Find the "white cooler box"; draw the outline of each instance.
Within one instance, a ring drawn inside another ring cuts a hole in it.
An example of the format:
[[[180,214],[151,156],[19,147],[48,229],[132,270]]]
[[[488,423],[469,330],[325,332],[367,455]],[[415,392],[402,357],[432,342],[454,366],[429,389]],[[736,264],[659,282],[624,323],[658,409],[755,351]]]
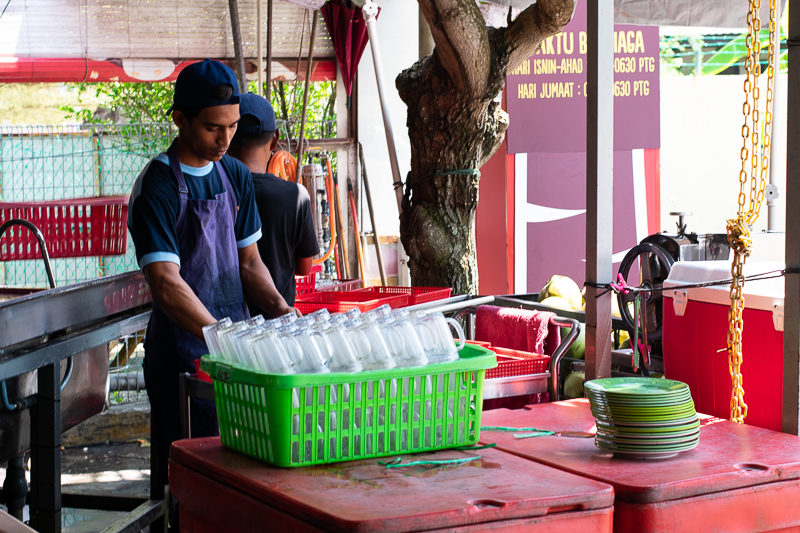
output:
[[[673,265],[668,277],[664,282],[662,336],[665,377],[687,383],[690,387],[697,411],[726,419],[730,417],[731,380],[728,362],[727,346],[729,299],[729,285],[684,289],[669,288],[692,283],[730,279],[730,261],[679,261]],[[780,431],[782,414],[783,326],[784,278],[778,277],[764,280],[746,280],[743,292],[745,300],[743,338],[743,358],[742,371],[745,402],[748,406],[747,424]],[[745,276],[783,269],[785,265],[769,262],[752,262],[745,265]]]

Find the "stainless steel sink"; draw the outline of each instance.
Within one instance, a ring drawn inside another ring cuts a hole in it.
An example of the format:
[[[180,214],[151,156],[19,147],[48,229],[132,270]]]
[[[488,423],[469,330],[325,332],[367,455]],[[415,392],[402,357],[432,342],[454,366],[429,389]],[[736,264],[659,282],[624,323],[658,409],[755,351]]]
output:
[[[61,413],[62,429],[65,431],[106,408],[109,383],[109,364],[108,345],[104,344],[84,351],[72,357],[72,369],[61,392]],[[19,409],[12,411],[0,407],[0,461],[6,461],[23,453],[30,446],[30,413],[28,409]],[[12,404],[17,400],[37,394],[37,370],[6,380],[7,398]],[[42,291],[44,289],[7,287],[0,286],[0,309],[13,303],[15,299]],[[68,369],[68,361],[64,360],[60,363],[62,380]]]

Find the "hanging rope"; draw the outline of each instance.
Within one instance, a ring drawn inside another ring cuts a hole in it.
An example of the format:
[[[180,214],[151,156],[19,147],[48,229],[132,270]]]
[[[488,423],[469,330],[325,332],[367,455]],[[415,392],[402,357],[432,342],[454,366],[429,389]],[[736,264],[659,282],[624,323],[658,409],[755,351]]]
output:
[[[743,106],[744,123],[741,130],[743,145],[740,154],[742,166],[739,175],[740,185],[737,218],[727,220],[727,235],[734,255],[731,267],[731,273],[728,345],[729,367],[732,383],[732,393],[730,407],[730,420],[742,424],[747,415],[748,407],[744,400],[744,390],[741,369],[743,360],[742,342],[744,299],[742,292],[745,281],[743,269],[752,245],[749,228],[758,218],[768,176],[772,125],[772,106],[774,93],[775,60],[776,0],[770,0],[769,36],[766,98],[763,145],[759,138],[760,115],[759,111],[760,39],[761,22],[759,12],[762,0],[749,0],[749,7],[747,16],[748,32],[746,39],[747,53],[745,60],[746,77],[744,83],[745,100]],[[749,180],[749,205],[745,211],[746,195]]]

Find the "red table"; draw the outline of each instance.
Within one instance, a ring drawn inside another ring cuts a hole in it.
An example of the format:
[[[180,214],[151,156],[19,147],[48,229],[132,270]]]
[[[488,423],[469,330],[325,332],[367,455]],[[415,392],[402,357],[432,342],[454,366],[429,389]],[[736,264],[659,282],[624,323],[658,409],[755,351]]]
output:
[[[178,441],[172,445],[170,464],[170,487],[179,502],[181,530],[197,532],[280,531],[364,531],[387,532],[412,531],[538,531],[550,533],[584,531],[611,532],[613,492],[610,486],[555,469],[493,449],[459,451],[455,450],[403,456],[403,461],[460,458],[480,455],[481,459],[455,466],[438,467],[424,466],[387,469],[374,459],[295,469],[276,468],[222,447],[219,437]]]
[[[784,528],[800,529],[800,438],[752,426],[740,425],[709,416],[701,416],[700,445],[693,450],[668,459],[654,460],[635,460],[618,458],[594,446],[594,439],[557,436],[516,439],[511,432],[481,431],[482,443],[496,442],[501,449],[543,464],[610,484],[615,488],[614,530],[622,532],[696,532],[705,531],[736,532],[772,531]],[[595,432],[595,427],[587,399],[535,405],[521,410],[494,409],[483,414],[482,426],[531,427],[556,431]]]

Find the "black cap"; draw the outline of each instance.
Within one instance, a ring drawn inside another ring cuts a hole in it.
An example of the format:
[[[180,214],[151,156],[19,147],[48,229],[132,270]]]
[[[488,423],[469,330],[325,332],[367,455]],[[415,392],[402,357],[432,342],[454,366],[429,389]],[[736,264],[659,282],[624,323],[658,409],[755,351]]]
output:
[[[240,122],[239,131],[245,134],[252,135],[260,135],[265,132],[274,132],[276,129],[276,121],[274,111],[271,105],[265,98],[253,93],[247,93],[240,96],[240,113],[242,120],[246,117],[251,117],[251,119]]]
[[[238,104],[240,100],[240,95],[237,79],[232,69],[219,61],[206,59],[185,67],[179,74],[176,80],[172,106],[168,109],[167,114],[176,109],[198,109],[223,105]]]

